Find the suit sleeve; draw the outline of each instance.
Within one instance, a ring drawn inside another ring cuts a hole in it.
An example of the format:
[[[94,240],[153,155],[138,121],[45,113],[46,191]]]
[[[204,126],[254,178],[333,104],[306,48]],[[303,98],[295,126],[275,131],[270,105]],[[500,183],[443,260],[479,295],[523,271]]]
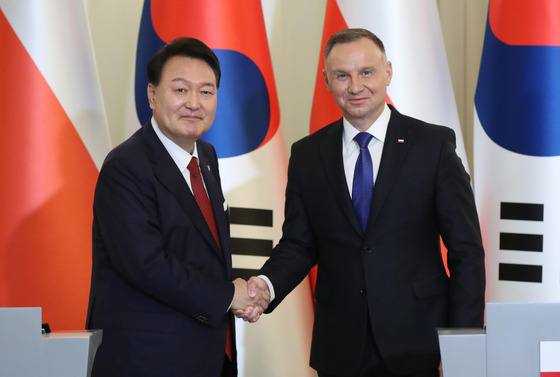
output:
[[[149,164],[122,157],[109,159],[101,170],[96,189],[94,204],[94,246],[99,245],[104,252],[94,256],[99,264],[105,264],[108,269],[141,293],[183,312],[196,319],[202,314],[208,319],[208,324],[212,326],[223,320],[233,297],[234,288],[232,283],[223,276],[222,266],[215,261],[216,256],[203,249],[203,244],[199,237],[195,237],[194,230],[185,225],[185,215],[173,200],[172,196],[157,188],[158,184],[151,171]],[[165,227],[168,235],[162,234]]]
[[[288,178],[286,190],[285,217],[282,229],[282,238],[274,249],[270,258],[264,265],[259,273],[268,277],[274,286],[275,298],[266,312],[271,312],[305,277],[313,266],[317,264],[314,240],[301,195],[298,168],[302,162],[298,162],[299,157],[297,149],[298,143],[295,143],[292,149],[288,171]]]
[[[438,223],[443,242],[448,250],[447,256],[448,266],[450,273],[449,312],[451,327],[482,327],[484,322],[485,290],[485,278],[484,255],[477,212],[469,177],[455,151],[455,133],[450,129],[444,139],[442,147],[438,173],[436,206]]]

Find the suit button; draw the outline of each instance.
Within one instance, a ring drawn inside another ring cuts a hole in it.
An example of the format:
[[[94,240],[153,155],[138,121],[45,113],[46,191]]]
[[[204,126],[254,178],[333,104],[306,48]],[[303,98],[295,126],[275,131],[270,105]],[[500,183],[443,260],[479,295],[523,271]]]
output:
[[[372,250],[370,247],[366,246],[367,247],[363,247],[363,253],[365,254],[369,254],[373,251]]]
[[[366,290],[362,288],[361,290],[360,288],[360,294],[362,294],[362,295],[366,293]]]
[[[206,317],[202,315],[199,314],[195,316],[195,319],[201,323],[206,324],[210,323],[209,322],[209,318]]]

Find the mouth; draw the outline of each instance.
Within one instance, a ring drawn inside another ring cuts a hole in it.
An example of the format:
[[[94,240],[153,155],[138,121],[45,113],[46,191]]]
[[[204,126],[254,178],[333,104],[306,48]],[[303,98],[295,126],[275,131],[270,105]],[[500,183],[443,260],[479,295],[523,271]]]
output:
[[[190,115],[183,115],[179,117],[181,118],[179,119],[184,119],[188,121],[198,121],[202,119],[200,116]]]
[[[361,98],[349,98],[348,101],[350,104],[355,105],[360,105],[367,101],[367,98],[363,97],[359,97]]]

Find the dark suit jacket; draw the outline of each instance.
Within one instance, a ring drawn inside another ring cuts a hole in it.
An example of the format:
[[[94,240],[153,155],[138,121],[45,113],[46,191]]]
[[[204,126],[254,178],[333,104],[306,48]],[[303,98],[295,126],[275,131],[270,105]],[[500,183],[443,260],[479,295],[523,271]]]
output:
[[[106,377],[143,376],[201,376],[220,377],[225,353],[227,322],[231,320],[228,308],[234,295],[234,287],[231,281],[231,255],[229,247],[229,220],[224,205],[225,201],[220,185],[217,156],[213,147],[200,139],[197,144],[201,169],[213,208],[223,252],[221,253],[183,176],[148,122],[146,125],[108,155],[100,172],[95,192],[93,232],[93,263],[91,289],[86,328],[91,329],[103,329],[103,339],[94,362],[93,375]]]
[[[270,307],[269,312],[302,280],[314,265],[318,263],[318,274],[315,292],[316,304],[310,365],[318,371],[338,376],[355,375],[362,359],[370,321],[373,335],[382,357],[393,372],[404,375],[437,368],[440,353],[435,327],[483,327],[485,277],[484,256],[477,214],[468,175],[455,151],[455,135],[451,129],[429,124],[401,115],[393,107],[385,141],[366,232],[362,231],[354,210],[343,170],[342,149],[342,119],[293,144],[289,165],[283,237],[259,273],[269,276],[277,295]],[[448,250],[449,279],[446,273],[440,251],[440,234]]]

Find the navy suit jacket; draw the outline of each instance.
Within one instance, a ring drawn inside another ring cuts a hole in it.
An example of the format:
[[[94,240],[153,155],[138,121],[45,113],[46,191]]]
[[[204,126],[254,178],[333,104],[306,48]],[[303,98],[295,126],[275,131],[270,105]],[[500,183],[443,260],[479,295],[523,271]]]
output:
[[[91,288],[86,328],[91,329],[103,329],[103,341],[97,352],[93,368],[93,376],[114,377],[137,376],[220,376],[225,353],[227,323],[232,319],[228,311],[234,292],[234,287],[231,281],[231,254],[229,246],[229,221],[220,182],[217,157],[214,148],[200,139],[197,143],[200,166],[213,208],[222,249],[219,249],[183,176],[148,122],[130,138],[110,152],[101,169],[95,191],[93,231],[93,260]]]
[[[289,163],[283,235],[270,258],[259,273],[268,276],[274,286],[276,297],[267,311],[272,311],[306,275],[314,265],[319,264],[315,291],[316,303],[310,365],[320,372],[338,376],[354,376],[365,353],[368,334],[372,333],[381,355],[389,368],[396,374],[405,375],[436,369],[440,360],[436,327],[483,327],[485,281],[484,256],[477,214],[468,175],[455,151],[455,135],[451,129],[428,124],[400,114],[393,107],[374,190],[368,223],[364,233],[361,228],[354,210],[344,173],[342,154],[342,119],[293,144]],[[440,234],[448,250],[449,278],[446,273],[440,250]]]

